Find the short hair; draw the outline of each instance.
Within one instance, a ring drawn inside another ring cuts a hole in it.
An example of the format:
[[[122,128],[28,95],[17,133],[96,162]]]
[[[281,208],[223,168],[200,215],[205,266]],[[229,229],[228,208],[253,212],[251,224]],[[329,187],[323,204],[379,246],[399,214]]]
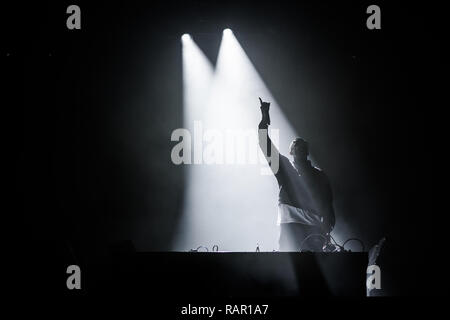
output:
[[[295,147],[300,144],[301,144],[306,148],[307,154],[309,151],[309,146],[307,141],[302,138],[298,137],[291,142],[289,149],[290,150],[290,154],[294,154],[293,151],[294,147]]]

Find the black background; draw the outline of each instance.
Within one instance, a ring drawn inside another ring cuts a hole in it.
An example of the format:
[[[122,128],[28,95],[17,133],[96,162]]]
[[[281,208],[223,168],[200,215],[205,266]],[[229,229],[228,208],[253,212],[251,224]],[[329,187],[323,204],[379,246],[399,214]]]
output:
[[[342,198],[340,219],[350,225],[355,234],[371,245],[386,235],[386,247],[380,262],[386,272],[385,293],[395,295],[427,295],[441,293],[444,268],[441,253],[445,249],[443,211],[437,208],[434,197],[441,170],[436,170],[437,155],[445,146],[438,142],[438,111],[447,104],[439,98],[445,89],[443,44],[445,39],[440,5],[416,6],[407,2],[377,2],[382,12],[382,30],[369,30],[365,27],[367,2],[334,1],[330,2],[242,2],[172,1],[139,3],[110,1],[96,2],[76,1],[82,12],[82,30],[66,29],[66,7],[73,3],[40,1],[31,5],[19,4],[2,8],[2,31],[6,40],[2,55],[5,67],[4,135],[11,164],[6,170],[14,174],[14,196],[9,198],[13,205],[13,236],[8,237],[14,251],[21,257],[10,266],[20,265],[25,273],[36,260],[45,273],[45,289],[64,290],[64,266],[71,262],[87,266],[103,258],[111,244],[131,239],[139,251],[169,251],[175,225],[181,212],[184,186],[184,169],[170,163],[170,133],[183,125],[180,34],[190,33],[211,60],[215,62],[222,30],[230,27],[295,128],[307,137],[319,164],[330,177],[334,192]]]

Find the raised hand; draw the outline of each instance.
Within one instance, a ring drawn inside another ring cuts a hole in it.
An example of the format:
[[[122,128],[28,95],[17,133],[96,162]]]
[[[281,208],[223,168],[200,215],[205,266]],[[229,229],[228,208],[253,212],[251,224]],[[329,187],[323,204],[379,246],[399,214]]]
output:
[[[266,102],[262,101],[263,100],[259,97],[260,104],[260,108],[264,111],[269,111],[270,106],[270,102]]]
[[[267,123],[265,124],[270,125],[270,118],[269,114],[270,102],[265,102],[259,97],[260,104],[260,108],[262,113],[262,122]]]

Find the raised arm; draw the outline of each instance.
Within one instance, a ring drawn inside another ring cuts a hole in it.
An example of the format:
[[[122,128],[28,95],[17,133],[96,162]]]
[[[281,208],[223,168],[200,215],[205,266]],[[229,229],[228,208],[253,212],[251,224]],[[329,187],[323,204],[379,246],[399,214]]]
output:
[[[263,102],[261,98],[259,98],[262,118],[258,126],[258,130],[259,144],[266,158],[270,157],[271,155],[272,148],[274,148],[273,144],[268,134],[268,127],[270,124],[270,117],[269,113],[270,103],[268,102]]]
[[[259,97],[262,118],[258,126],[258,133],[259,143],[260,147],[270,166],[274,174],[277,174],[279,167],[279,153],[268,134],[268,127],[270,124],[270,117],[269,112],[270,104],[269,102],[265,102]]]

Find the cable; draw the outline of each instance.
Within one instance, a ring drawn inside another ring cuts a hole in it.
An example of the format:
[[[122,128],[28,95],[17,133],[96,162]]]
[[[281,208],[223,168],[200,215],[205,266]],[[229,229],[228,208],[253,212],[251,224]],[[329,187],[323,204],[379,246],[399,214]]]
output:
[[[339,245],[336,241],[333,236],[332,237],[330,233],[330,238],[332,239],[335,244],[335,245],[339,246]]]
[[[345,244],[351,241],[357,241],[361,244],[362,250],[363,251],[365,251],[365,246],[362,240],[361,240],[357,238],[351,238],[347,239],[343,244],[342,247],[343,247],[345,248]]]
[[[357,238],[350,238],[345,241],[342,245],[339,245],[335,239],[330,234],[330,238],[332,239],[336,246],[337,246],[343,251],[345,251],[345,245],[350,241],[357,241],[361,244],[362,250],[363,251],[365,251],[365,246],[362,240],[361,240]]]
[[[206,249],[206,253],[207,252],[209,251],[207,247],[201,245],[195,249],[191,249],[190,252],[199,252],[199,249],[202,248]]]
[[[335,240],[333,236],[332,237],[330,233],[330,237],[333,241],[336,247],[338,247],[340,251],[344,251],[345,250],[343,246],[338,244],[336,240]]]
[[[301,252],[303,248],[303,244],[310,238],[314,236],[318,236],[324,239],[326,243],[327,239],[324,235],[320,234],[312,234],[310,235],[309,235],[301,242],[299,251]]]

